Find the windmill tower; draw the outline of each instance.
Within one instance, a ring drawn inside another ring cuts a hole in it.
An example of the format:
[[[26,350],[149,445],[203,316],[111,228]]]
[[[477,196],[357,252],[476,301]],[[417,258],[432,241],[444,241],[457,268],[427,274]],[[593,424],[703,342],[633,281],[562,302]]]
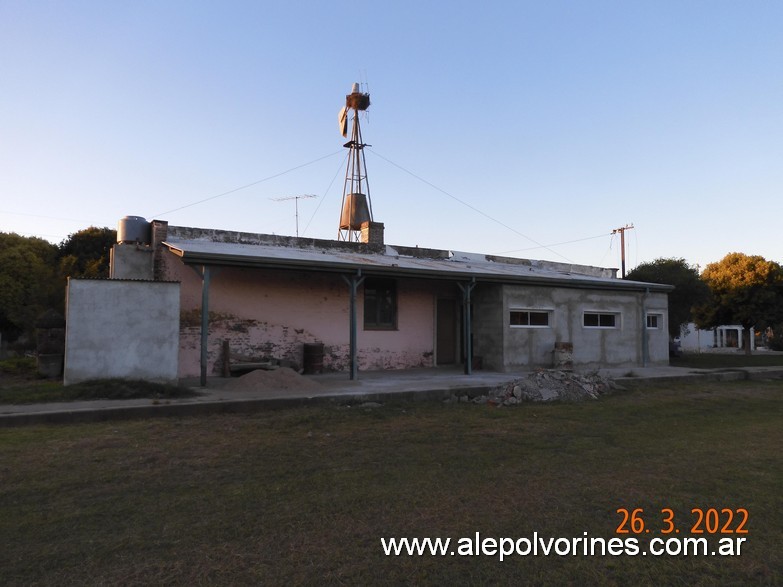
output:
[[[368,109],[370,105],[370,94],[361,92],[358,83],[353,83],[352,94],[346,95],[346,103],[339,113],[339,125],[342,136],[347,137],[349,112],[353,111],[351,138],[344,146],[349,149],[341,208],[338,236],[338,240],[353,242],[369,242],[374,239],[369,235],[372,228],[379,226],[382,232],[382,224],[373,222],[372,208],[363,148],[368,145],[363,143],[360,126],[359,113]]]

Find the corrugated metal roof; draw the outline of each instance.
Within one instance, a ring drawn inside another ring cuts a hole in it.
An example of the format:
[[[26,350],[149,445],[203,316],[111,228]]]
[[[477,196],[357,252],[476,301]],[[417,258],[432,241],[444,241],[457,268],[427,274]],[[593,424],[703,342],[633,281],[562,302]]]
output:
[[[519,259],[512,262],[501,262],[494,257],[473,253],[452,252],[447,258],[426,258],[401,254],[392,246],[386,246],[383,253],[351,251],[343,247],[309,247],[281,246],[270,244],[253,244],[195,239],[170,239],[163,243],[172,252],[181,257],[184,263],[195,265],[220,265],[265,268],[276,268],[349,273],[360,271],[364,275],[376,275],[438,279],[487,281],[514,284],[530,284],[642,291],[670,291],[672,286],[630,281],[596,275],[597,268],[590,274],[554,269],[559,265]]]

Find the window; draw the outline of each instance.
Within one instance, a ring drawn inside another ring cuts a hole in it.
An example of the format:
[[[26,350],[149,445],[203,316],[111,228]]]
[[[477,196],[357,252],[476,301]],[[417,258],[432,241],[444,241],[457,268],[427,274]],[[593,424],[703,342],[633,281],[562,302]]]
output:
[[[662,322],[662,314],[647,314],[646,319],[646,327],[649,329],[660,329]]]
[[[618,314],[609,313],[585,312],[583,316],[583,323],[584,327],[593,328],[616,328],[618,324]]]
[[[510,314],[509,325],[515,327],[549,327],[549,311],[543,310],[511,310]]]
[[[367,278],[364,283],[364,329],[392,330],[397,328],[397,303],[396,282],[392,280],[376,279]]]

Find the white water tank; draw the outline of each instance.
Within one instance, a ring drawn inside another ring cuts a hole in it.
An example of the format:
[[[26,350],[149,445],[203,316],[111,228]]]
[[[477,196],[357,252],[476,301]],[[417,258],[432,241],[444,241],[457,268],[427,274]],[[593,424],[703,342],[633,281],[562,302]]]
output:
[[[132,243],[138,243],[147,245],[151,244],[151,225],[145,218],[138,216],[126,216],[119,221],[117,232],[117,242],[121,244]]]

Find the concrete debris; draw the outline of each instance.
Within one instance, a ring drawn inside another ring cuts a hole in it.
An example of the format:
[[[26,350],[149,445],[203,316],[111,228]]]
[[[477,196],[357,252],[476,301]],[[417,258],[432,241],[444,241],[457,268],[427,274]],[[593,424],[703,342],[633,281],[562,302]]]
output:
[[[575,402],[599,398],[617,387],[610,379],[594,373],[582,374],[569,371],[547,370],[539,370],[491,389],[488,394],[473,397],[453,394],[444,403],[460,403],[469,401],[475,404],[488,404],[498,406],[511,406],[526,402],[545,402],[554,401]]]

